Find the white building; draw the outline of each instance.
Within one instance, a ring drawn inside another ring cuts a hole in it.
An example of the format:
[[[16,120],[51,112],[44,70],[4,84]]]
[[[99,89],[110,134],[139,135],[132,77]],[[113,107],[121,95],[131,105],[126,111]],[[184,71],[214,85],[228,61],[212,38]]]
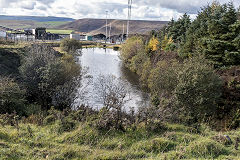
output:
[[[4,31],[0,31],[0,37],[6,37],[7,33]]]
[[[87,36],[86,35],[74,34],[70,34],[70,39],[73,39],[85,41],[87,40]]]

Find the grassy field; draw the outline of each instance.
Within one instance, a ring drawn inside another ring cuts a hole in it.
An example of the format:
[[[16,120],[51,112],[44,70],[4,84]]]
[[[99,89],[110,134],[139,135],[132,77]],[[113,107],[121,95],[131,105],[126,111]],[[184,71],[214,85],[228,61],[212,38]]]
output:
[[[64,30],[52,29],[48,29],[45,31],[55,34],[70,34],[74,31],[72,30]]]
[[[40,26],[48,28],[55,28],[61,25],[63,25],[68,23],[70,22],[62,21],[50,21],[46,22],[37,22],[36,21],[35,26]]]
[[[125,132],[115,131],[110,130],[105,132],[97,130],[86,123],[79,123],[73,131],[69,132],[59,133],[59,122],[53,123],[55,124],[40,127],[32,124],[19,124],[19,128],[8,126],[0,127],[0,159],[4,160],[15,159],[34,159],[39,160],[48,159],[52,160],[67,159],[135,159],[165,159],[169,160],[182,159],[218,159],[224,160],[229,159],[234,160],[240,159],[240,152],[234,148],[234,144],[227,144],[226,141],[222,140],[223,134],[229,135],[233,140],[239,136],[240,130],[223,133],[215,132],[203,127],[200,133],[196,133],[192,128],[181,125],[173,124],[167,124],[166,129],[158,132],[149,132],[143,128],[140,127],[135,130],[129,130]]]

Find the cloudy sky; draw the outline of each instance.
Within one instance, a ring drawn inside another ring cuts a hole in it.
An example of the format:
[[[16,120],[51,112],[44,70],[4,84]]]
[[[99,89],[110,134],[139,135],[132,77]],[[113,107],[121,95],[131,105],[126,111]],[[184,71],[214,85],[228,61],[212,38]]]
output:
[[[52,16],[69,17],[77,19],[84,18],[105,18],[105,10],[109,11],[109,18],[124,19],[127,17],[127,4],[128,0],[0,0],[0,14],[7,15],[22,15],[45,16]],[[186,12],[187,13],[194,17],[201,7],[208,4],[214,0],[133,0],[132,19],[157,20],[168,20],[172,18],[177,18]],[[240,6],[240,0],[232,0],[236,6]],[[230,0],[219,0],[220,3],[225,3]]]

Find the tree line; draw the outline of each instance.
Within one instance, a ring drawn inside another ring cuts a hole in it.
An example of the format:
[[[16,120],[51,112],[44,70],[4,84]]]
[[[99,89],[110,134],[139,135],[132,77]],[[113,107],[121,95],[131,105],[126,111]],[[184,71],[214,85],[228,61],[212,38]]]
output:
[[[239,124],[239,116],[238,112],[240,108],[239,89],[239,83],[240,45],[240,27],[239,10],[236,9],[232,2],[221,4],[217,2],[213,3],[203,7],[194,20],[191,20],[189,15],[185,14],[177,20],[171,20],[168,25],[157,31],[153,31],[147,36],[134,36],[128,39],[122,47],[121,53],[121,57],[125,65],[131,70],[139,75],[143,86],[151,95],[151,100],[157,117],[161,117],[166,120],[182,122],[189,124],[206,122],[216,126],[216,123],[223,126],[222,121],[226,124],[224,127],[237,127]]]

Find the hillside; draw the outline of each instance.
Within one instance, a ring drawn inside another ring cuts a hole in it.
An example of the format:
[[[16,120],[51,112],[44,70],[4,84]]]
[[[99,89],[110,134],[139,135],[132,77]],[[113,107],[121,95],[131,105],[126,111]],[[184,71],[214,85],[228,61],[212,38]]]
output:
[[[0,15],[0,26],[2,26],[14,29],[21,29],[32,28],[41,27],[52,28],[56,28],[60,25],[61,25],[74,21],[74,19],[61,17],[46,17],[28,16],[10,16]]]
[[[67,23],[69,22],[63,21],[51,21],[41,22],[25,20],[0,20],[0,26],[2,26],[14,29],[23,29],[32,28],[41,27],[52,28],[56,28],[60,25],[62,25]]]
[[[54,17],[50,16],[46,17],[40,16],[14,16],[0,15],[0,20],[16,20],[20,21],[18,20],[25,21],[34,21],[41,22],[56,21],[72,21],[75,20],[71,18],[59,17]]]
[[[80,32],[84,32],[92,34],[97,34],[101,33],[105,34],[106,28],[105,29],[106,21],[105,19],[80,19],[63,25],[61,25],[57,28],[62,29],[69,29],[74,30]],[[169,22],[165,21],[149,21],[137,20],[133,20],[131,21],[130,22],[130,33],[136,33],[143,34],[148,32],[152,30],[160,29],[161,28]],[[111,34],[121,34],[123,31],[123,26],[124,24],[124,29],[126,34],[126,29],[127,21],[125,20],[118,20],[110,19],[112,20],[108,20],[109,27],[111,23]]]

